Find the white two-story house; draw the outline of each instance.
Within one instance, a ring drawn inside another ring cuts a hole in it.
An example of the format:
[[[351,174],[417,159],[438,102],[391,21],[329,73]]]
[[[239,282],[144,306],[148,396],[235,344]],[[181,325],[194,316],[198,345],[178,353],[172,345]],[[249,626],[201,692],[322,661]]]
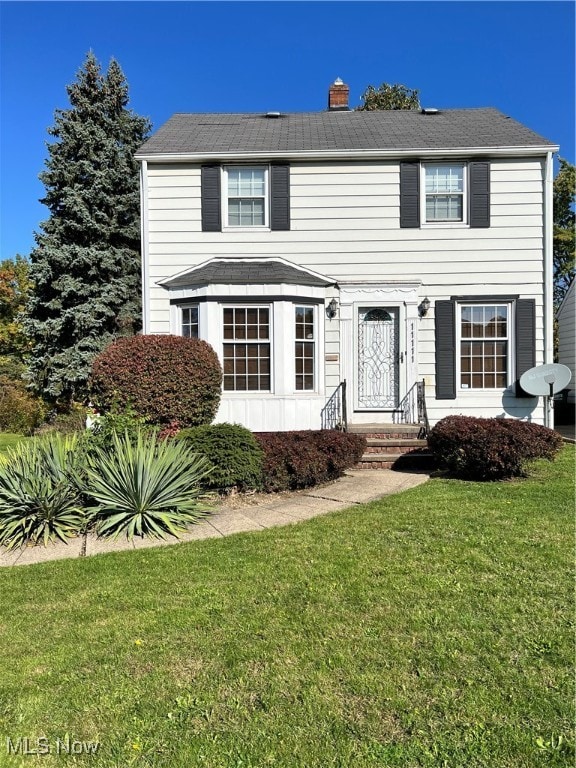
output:
[[[390,423],[402,415],[414,420],[414,407],[406,408],[418,384],[432,424],[448,414],[514,417],[546,422],[543,402],[523,394],[516,381],[533,365],[552,362],[552,158],[558,147],[509,117],[492,108],[369,112],[348,110],[348,87],[338,80],[329,89],[328,110],[310,113],[176,114],[137,151],[141,172],[144,333],[185,335],[205,339],[216,349],[224,371],[222,399],[216,421],[238,422],[256,431],[320,428],[325,405],[344,380],[348,423]]]

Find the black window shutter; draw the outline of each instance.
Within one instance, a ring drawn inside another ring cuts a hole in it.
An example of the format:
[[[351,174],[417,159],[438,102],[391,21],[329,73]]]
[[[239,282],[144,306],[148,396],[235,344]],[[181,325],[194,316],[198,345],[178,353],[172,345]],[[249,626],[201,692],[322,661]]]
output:
[[[270,170],[270,193],[271,197],[270,216],[270,226],[271,230],[279,231],[290,230],[290,166],[283,164],[272,164]]]
[[[480,162],[470,162],[468,167],[469,175],[470,219],[470,227],[475,228],[486,228],[490,226],[490,163],[484,161]]]
[[[206,165],[201,167],[201,211],[202,231],[221,231],[221,170],[219,165]]]
[[[420,201],[419,197],[420,179],[420,162],[400,162],[400,228],[418,228],[420,225]]]
[[[456,399],[456,331],[455,302],[450,300],[435,301],[435,347],[436,369],[436,399]]]
[[[515,355],[516,381],[515,392],[517,397],[532,397],[521,388],[519,381],[521,375],[536,365],[535,344],[536,306],[534,299],[520,299],[516,301],[515,324]]]

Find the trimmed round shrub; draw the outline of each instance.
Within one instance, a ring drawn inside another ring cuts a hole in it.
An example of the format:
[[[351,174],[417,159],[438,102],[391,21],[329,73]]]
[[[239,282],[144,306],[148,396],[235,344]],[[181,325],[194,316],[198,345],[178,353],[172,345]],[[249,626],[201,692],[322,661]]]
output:
[[[428,442],[437,459],[456,477],[473,480],[496,480],[526,475],[527,462],[540,458],[552,460],[562,445],[562,438],[558,433],[541,425],[513,419],[494,419],[459,416],[450,416],[439,421],[430,432]]]
[[[331,430],[310,430],[273,433],[256,433],[256,437],[264,452],[263,471],[263,488],[269,492],[276,492],[304,488],[335,479],[341,476],[345,470],[355,465],[361,459],[367,443],[363,436]]]
[[[101,409],[108,410],[114,405],[121,410],[129,407],[152,424],[161,426],[176,421],[182,428],[210,423],[217,412],[221,391],[222,370],[216,354],[208,343],[200,340],[170,335],[140,335],[117,339],[95,358],[92,368],[90,383],[91,396]]]
[[[262,477],[262,463],[263,453],[253,433],[242,425],[222,423],[185,429],[179,432],[175,439],[179,441],[184,441],[191,450],[206,457],[213,466],[211,473],[204,481],[204,486],[209,489],[218,490],[227,490],[233,488],[243,491],[261,487]]]

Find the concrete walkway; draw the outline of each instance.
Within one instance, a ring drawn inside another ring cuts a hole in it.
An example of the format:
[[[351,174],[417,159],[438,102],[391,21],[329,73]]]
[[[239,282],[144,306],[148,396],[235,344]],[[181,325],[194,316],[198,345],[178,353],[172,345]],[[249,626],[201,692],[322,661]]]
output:
[[[165,540],[151,539],[136,539],[129,541],[123,538],[113,541],[89,536],[87,540],[86,556],[109,552],[163,546],[202,539],[227,536],[234,533],[261,530],[272,527],[292,524],[327,513],[376,500],[386,495],[400,492],[426,482],[430,476],[425,473],[399,472],[381,470],[351,470],[338,480],[320,487],[298,492],[274,495],[234,496],[219,503],[214,512],[190,529],[178,539],[171,537]],[[0,547],[0,566],[26,565],[58,559],[80,557],[82,541],[79,537],[66,544],[58,542],[46,546],[26,547],[9,553]]]
[[[563,438],[565,442],[576,443],[576,427],[573,423],[569,425],[559,425],[554,427],[555,431],[557,431]]]

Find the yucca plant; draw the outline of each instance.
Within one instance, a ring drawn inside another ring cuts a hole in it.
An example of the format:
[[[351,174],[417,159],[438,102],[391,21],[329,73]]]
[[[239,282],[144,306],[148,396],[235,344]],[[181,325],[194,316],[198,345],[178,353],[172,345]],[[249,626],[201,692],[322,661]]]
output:
[[[202,506],[200,480],[210,472],[211,466],[205,458],[194,453],[184,444],[157,440],[157,433],[139,432],[134,439],[128,433],[112,435],[112,449],[106,450],[96,446],[90,453],[87,460],[87,493],[95,501],[94,516],[97,535],[115,538],[123,534],[130,540],[135,536],[150,536],[164,539],[167,533],[176,535],[204,515],[206,508]]]
[[[87,517],[82,501],[82,481],[77,452],[77,438],[73,435],[52,434],[45,437],[22,442],[11,448],[0,458],[0,544],[10,549],[29,544],[45,544],[56,539],[65,541],[83,531],[87,524]]]

